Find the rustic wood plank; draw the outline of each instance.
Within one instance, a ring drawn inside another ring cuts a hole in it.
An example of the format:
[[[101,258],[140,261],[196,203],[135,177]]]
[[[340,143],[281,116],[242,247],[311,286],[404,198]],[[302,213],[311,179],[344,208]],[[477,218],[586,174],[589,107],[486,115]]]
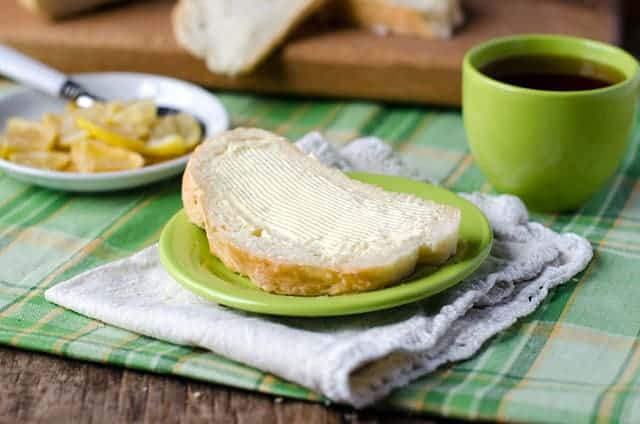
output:
[[[305,31],[287,42],[269,61],[249,76],[230,78],[208,72],[202,61],[189,55],[178,46],[173,37],[170,20],[170,12],[174,2],[170,0],[158,0],[142,2],[127,2],[122,6],[105,8],[97,12],[54,23],[35,17],[19,8],[14,1],[4,3],[0,16],[0,39],[66,72],[122,70],[165,74],[224,89],[378,99],[401,101],[458,104],[460,99],[461,64],[464,53],[472,46],[491,37],[516,33],[541,32],[572,34],[613,42],[617,41],[619,30],[617,8],[612,7],[618,0],[509,0],[507,7],[504,0],[468,0],[464,2],[469,21],[449,40],[428,40],[400,36],[378,37],[368,31],[331,29],[316,31]]]
[[[156,423],[160,422],[183,423],[203,423],[208,422],[242,424],[259,423],[272,424],[297,423],[319,424],[396,422],[401,423],[435,423],[433,418],[370,411],[358,411],[341,406],[333,406],[281,398],[169,376],[164,376],[70,360],[47,355],[0,347],[0,422],[95,423]]]

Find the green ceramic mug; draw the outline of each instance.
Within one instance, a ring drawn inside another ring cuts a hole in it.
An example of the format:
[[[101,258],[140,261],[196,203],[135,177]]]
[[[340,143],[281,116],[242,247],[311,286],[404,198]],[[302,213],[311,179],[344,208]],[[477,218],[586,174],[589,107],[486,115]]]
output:
[[[625,152],[634,121],[640,77],[638,64],[632,56],[617,47],[591,40],[555,35],[523,35],[490,40],[470,50],[465,56],[463,68],[463,112],[465,129],[474,159],[487,178],[498,191],[514,194],[520,197],[534,210],[549,212],[565,211],[577,208],[602,187],[618,166]],[[623,81],[599,89],[576,91],[550,91],[525,88],[500,82],[483,74],[480,69],[490,62],[512,56],[553,55],[566,56],[603,63],[620,71],[624,76]]]

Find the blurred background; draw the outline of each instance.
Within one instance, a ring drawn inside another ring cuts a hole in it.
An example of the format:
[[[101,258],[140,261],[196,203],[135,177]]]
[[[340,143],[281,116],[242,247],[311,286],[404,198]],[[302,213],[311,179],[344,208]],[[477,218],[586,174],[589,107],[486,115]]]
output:
[[[208,52],[198,51],[198,45],[216,36],[215,28],[208,28],[185,42],[176,37],[182,24],[174,10],[178,2],[170,0],[122,1],[106,0],[77,1],[41,0],[6,1],[0,19],[0,40],[57,68],[69,73],[113,70],[157,73],[193,81],[210,87],[253,92],[264,92],[454,105],[460,102],[460,66],[464,53],[475,44],[496,36],[523,33],[554,33],[571,34],[619,44],[636,54],[640,53],[640,3],[632,0],[441,0],[434,2],[436,9],[415,11],[423,28],[400,28],[392,18],[398,10],[371,13],[362,6],[369,1],[383,6],[400,0],[327,0],[323,6],[288,30],[286,38],[265,51],[265,60],[241,75],[226,75],[217,70],[213,59],[206,65]],[[198,25],[215,25],[202,18]],[[223,8],[223,1],[209,3]],[[180,0],[187,6],[190,0]]]

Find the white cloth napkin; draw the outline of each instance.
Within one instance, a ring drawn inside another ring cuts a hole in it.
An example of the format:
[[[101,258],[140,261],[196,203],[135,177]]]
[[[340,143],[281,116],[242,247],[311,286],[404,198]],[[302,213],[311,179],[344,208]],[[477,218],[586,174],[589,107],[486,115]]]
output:
[[[463,195],[482,209],[492,225],[495,240],[491,255],[475,274],[460,284],[430,299],[385,311],[335,318],[283,318],[253,314],[219,306],[195,295],[180,286],[162,268],[155,245],[132,256],[89,271],[45,291],[47,300],[98,320],[152,337],[179,344],[199,346],[318,391],[334,401],[349,403],[357,407],[369,405],[399,387],[447,362],[465,359],[474,354],[486,340],[513,324],[517,319],[532,312],[554,287],[565,282],[584,268],[592,257],[591,245],[584,239],[574,234],[558,234],[536,223],[528,222],[526,207],[514,196],[475,194]],[[386,144],[375,138],[359,139],[338,150],[315,132],[306,136],[297,143],[298,147],[327,164],[345,169],[404,175],[424,179],[420,173],[410,168]]]

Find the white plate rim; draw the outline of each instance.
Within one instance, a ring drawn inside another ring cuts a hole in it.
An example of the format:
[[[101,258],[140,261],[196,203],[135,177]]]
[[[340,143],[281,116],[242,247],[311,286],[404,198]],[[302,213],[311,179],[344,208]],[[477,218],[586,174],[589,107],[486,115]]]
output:
[[[11,171],[18,173],[35,177],[48,178],[54,178],[60,181],[76,181],[82,177],[82,181],[98,181],[111,180],[115,178],[133,177],[150,173],[154,171],[161,171],[182,165],[186,166],[191,153],[187,154],[174,159],[132,170],[94,173],[66,172],[37,168],[21,165],[4,159],[0,159],[0,170],[3,167]]]

